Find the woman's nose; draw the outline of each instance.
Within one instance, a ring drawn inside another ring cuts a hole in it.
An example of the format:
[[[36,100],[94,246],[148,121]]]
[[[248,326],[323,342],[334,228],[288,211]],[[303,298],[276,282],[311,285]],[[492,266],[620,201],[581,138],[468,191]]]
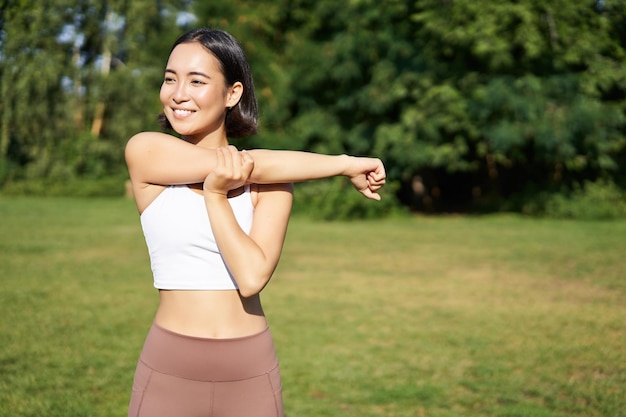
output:
[[[178,103],[186,101],[189,99],[186,86],[185,87],[184,83],[179,83],[176,87],[176,88],[174,92],[173,99]]]

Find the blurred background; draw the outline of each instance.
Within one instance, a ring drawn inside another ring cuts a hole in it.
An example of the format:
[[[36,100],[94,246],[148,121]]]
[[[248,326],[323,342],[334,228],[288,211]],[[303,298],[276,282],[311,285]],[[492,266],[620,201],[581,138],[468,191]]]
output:
[[[0,193],[9,194],[123,196],[127,174],[122,154],[127,139],[141,130],[159,130],[156,117],[160,110],[158,94],[169,49],[178,35],[191,27],[206,26],[227,30],[240,40],[250,60],[261,110],[260,135],[234,144],[240,146],[377,156],[385,162],[390,180],[382,204],[368,204],[357,195],[345,197],[346,181],[332,180],[299,186],[296,209],[324,218],[363,218],[410,212],[437,213],[515,212],[539,216],[590,218],[626,217],[626,0],[524,0],[509,2],[470,0],[241,0],[237,1],[149,0],[0,0]]]

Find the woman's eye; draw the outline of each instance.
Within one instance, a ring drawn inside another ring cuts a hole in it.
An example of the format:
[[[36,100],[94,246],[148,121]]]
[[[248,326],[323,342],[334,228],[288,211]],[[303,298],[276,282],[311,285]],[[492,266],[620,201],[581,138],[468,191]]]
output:
[[[198,80],[192,80],[191,83],[193,85],[205,85],[206,83],[202,81]]]
[[[165,77],[164,79],[164,83],[173,83],[175,80],[173,78],[169,77]]]

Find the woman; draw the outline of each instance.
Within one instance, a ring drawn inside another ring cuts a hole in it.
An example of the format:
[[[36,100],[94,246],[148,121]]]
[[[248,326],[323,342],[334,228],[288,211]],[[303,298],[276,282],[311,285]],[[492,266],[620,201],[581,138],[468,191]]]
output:
[[[159,289],[160,303],[137,366],[128,416],[283,416],[280,374],[271,336],[258,295],[270,279],[280,257],[291,209],[292,197],[291,182],[341,175],[348,176],[356,188],[368,198],[379,200],[377,192],[385,181],[384,167],[379,159],[320,155],[301,152],[256,150],[240,152],[228,143],[228,138],[247,136],[256,133],[257,111],[252,79],[245,56],[236,40],[222,30],[196,29],[182,35],[175,43],[170,53],[160,94],[165,124],[180,134],[181,139],[155,132],[144,132],[130,139],[126,148],[126,157],[135,198],[150,255],[155,287]]]

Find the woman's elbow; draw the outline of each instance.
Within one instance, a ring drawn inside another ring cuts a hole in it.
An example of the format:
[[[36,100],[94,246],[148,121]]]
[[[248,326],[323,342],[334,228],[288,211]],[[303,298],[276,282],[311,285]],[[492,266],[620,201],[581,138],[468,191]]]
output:
[[[247,277],[243,277],[237,280],[240,295],[245,298],[248,298],[256,295],[260,293],[269,281],[271,276],[267,276],[263,274],[253,274]]]

